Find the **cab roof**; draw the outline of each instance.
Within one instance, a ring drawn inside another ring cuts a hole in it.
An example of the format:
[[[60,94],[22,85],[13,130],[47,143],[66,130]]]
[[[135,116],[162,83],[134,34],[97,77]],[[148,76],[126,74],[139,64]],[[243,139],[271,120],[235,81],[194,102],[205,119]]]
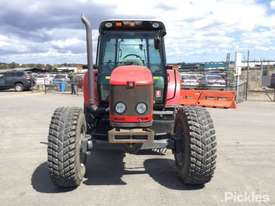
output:
[[[162,22],[158,21],[138,20],[108,20],[101,22],[99,29],[100,34],[104,34],[107,31],[150,31],[159,32],[161,36],[164,36],[166,34],[166,30],[164,25]]]

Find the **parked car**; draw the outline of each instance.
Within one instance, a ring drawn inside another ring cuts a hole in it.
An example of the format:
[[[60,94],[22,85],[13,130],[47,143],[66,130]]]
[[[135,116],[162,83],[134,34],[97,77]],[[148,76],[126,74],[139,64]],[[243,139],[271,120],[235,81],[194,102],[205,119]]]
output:
[[[56,74],[53,80],[53,81],[54,84],[58,84],[64,82],[68,82],[70,80],[68,76],[68,74]]]
[[[221,75],[215,74],[208,74],[206,75],[205,76],[203,81],[203,79],[199,80],[201,81],[201,84],[205,84],[208,87],[226,87],[226,81]]]
[[[181,75],[182,81],[182,85],[185,86],[190,86],[194,87],[199,86],[199,77],[197,75],[193,74],[182,73]]]
[[[2,90],[9,89],[13,88],[18,92],[26,90],[30,90],[34,84],[34,81],[31,75],[24,71],[12,71],[8,72],[2,73],[0,75],[0,89]]]
[[[53,82],[55,75],[53,74],[40,74],[36,76],[35,81],[37,85],[48,85],[53,84]]]
[[[270,88],[274,88],[275,90],[275,74],[274,72],[271,76]]]

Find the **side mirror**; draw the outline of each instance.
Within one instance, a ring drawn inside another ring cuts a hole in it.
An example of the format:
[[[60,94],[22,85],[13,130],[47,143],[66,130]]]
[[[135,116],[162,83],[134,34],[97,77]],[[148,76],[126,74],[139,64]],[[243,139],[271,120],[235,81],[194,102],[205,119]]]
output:
[[[161,43],[161,38],[158,36],[157,35],[154,39],[154,45],[155,49],[160,49]]]

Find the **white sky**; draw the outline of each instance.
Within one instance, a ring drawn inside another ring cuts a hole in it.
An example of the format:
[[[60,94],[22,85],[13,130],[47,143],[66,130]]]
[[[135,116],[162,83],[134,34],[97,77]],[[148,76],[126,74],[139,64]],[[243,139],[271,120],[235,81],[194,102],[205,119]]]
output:
[[[59,1],[18,0],[8,1],[0,0],[0,61],[10,62],[12,61],[24,63],[28,62],[43,63],[62,63],[66,62],[85,63],[85,32],[79,18],[82,12],[88,14],[95,27],[102,20],[108,18],[131,18],[154,19],[164,21],[167,30],[166,45],[167,58],[169,62],[190,62],[224,60],[227,52],[233,53],[237,48],[242,52],[250,49],[252,58],[258,59],[262,58],[269,59],[275,59],[275,1],[261,0],[155,0],[140,0],[136,1],[120,0],[81,0]],[[97,27],[94,28],[94,35],[97,34]],[[96,35],[94,41],[96,46]]]

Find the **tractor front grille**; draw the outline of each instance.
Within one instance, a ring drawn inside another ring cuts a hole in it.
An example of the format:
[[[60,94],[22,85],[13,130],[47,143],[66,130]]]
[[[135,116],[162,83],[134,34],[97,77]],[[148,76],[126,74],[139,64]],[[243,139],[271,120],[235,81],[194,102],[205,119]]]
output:
[[[115,106],[117,102],[122,102],[127,105],[126,106],[127,109],[126,109],[125,113],[122,114],[125,116],[130,116],[134,115],[135,116],[139,115],[136,110],[136,105],[141,102],[146,104],[148,108],[146,112],[141,115],[146,115],[152,113],[153,92],[153,88],[152,85],[139,85],[132,88],[130,88],[126,86],[120,86],[114,85],[116,86],[111,86],[111,91],[110,98],[111,104],[110,111],[111,109],[111,114],[118,115],[115,110]]]

